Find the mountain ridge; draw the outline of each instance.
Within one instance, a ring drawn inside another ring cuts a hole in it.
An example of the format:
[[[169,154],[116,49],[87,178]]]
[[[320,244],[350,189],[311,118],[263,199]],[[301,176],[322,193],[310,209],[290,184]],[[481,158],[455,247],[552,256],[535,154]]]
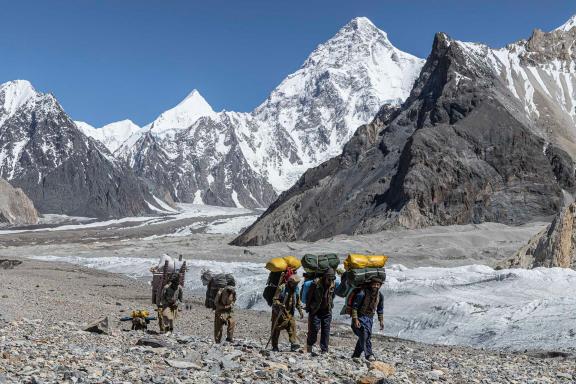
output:
[[[153,198],[144,186],[129,169],[123,167],[102,144],[84,135],[70,118],[52,94],[38,93],[28,81],[12,81],[0,85],[0,139],[0,177],[5,179],[15,187],[23,190],[41,213],[55,213],[75,216],[106,217],[134,216],[153,212],[148,201],[155,205]]]
[[[482,44],[459,42],[440,32],[435,36],[432,51],[406,102],[387,121],[380,118],[358,130],[340,156],[306,172],[294,187],[283,194],[260,219],[232,243],[238,245],[257,245],[277,241],[313,240],[342,233],[350,234],[374,232],[399,226],[410,228],[489,221],[518,224],[555,214],[567,194],[575,193],[573,140],[565,129],[574,125],[570,108],[560,108],[549,114],[555,101],[566,95],[566,88],[554,89],[546,75],[555,71],[557,62],[548,60],[565,58],[566,46],[557,42],[576,41],[576,28],[567,32],[543,32],[536,30],[531,38],[508,46],[509,57],[517,56],[513,70],[507,72],[506,61],[502,59],[502,50],[492,50]],[[379,138],[365,148],[358,144],[367,141],[370,131],[376,131]],[[576,82],[572,64],[564,75]],[[570,93],[567,106],[575,95]]]
[[[203,113],[192,113],[194,119],[167,119],[193,122],[188,126],[169,129],[157,119],[116,151],[115,155],[135,170],[136,174],[149,181],[177,201],[225,204],[229,206],[266,207],[275,199],[278,193],[290,187],[305,170],[337,154],[358,125],[371,120],[384,102],[398,104],[408,96],[412,84],[424,61],[394,48],[386,34],[366,18],[356,18],[340,29],[333,37],[316,48],[297,71],[287,76],[254,111],[246,113],[229,111],[214,112],[206,102]],[[225,179],[227,174],[238,174],[238,164],[226,163],[230,158],[249,168],[242,178]],[[198,170],[199,163],[206,163],[207,169]],[[217,129],[221,137],[216,138],[212,129]],[[154,137],[143,135],[147,128]]]

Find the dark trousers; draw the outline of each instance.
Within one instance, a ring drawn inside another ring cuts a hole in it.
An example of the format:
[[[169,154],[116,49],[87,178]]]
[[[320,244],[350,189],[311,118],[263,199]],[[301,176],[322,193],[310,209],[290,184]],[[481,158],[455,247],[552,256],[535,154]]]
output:
[[[371,339],[372,333],[373,321],[373,317],[367,316],[360,316],[359,319],[360,324],[360,328],[356,328],[352,322],[352,329],[355,334],[358,338],[355,348],[354,352],[353,357],[360,357],[363,351],[366,358],[373,355]]]
[[[312,346],[316,343],[317,339],[317,335],[319,331],[321,332],[320,341],[320,345],[321,351],[326,352],[328,351],[329,343],[330,330],[332,318],[332,313],[328,311],[323,313],[310,314],[308,318],[308,326],[307,345]]]

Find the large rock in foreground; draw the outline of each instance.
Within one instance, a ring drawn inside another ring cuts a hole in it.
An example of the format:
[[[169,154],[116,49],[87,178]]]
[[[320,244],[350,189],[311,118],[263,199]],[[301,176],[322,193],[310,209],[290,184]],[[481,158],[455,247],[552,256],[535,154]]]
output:
[[[36,224],[38,221],[38,214],[32,202],[21,189],[12,187],[7,181],[0,179],[0,227],[6,225],[27,225]]]
[[[527,245],[518,251],[516,255],[502,264],[501,267],[506,268],[520,268],[553,267],[569,268],[576,269],[576,203],[572,203],[563,209],[558,214],[550,225],[531,239]]]

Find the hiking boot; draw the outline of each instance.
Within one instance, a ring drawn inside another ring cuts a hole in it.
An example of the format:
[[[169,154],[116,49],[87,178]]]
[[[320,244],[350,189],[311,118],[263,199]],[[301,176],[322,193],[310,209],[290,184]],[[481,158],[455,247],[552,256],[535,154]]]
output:
[[[296,344],[292,344],[290,349],[292,353],[293,352],[297,352],[300,348],[300,345]]]
[[[307,344],[306,349],[305,351],[309,353],[313,353],[313,346],[309,345],[308,345]]]
[[[278,347],[273,347],[272,350],[272,352],[279,352],[279,351]]]
[[[376,357],[375,359],[374,355],[370,355],[366,357],[366,360],[372,362],[372,361],[376,361]]]
[[[233,343],[233,339],[231,338],[226,338],[226,341],[232,343]]]

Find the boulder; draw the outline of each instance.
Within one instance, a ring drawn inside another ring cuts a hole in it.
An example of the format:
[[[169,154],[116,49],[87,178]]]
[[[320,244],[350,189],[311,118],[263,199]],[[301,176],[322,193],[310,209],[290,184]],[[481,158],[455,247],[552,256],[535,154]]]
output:
[[[152,347],[153,348],[166,348],[168,347],[167,343],[159,339],[144,337],[146,338],[142,338],[137,341],[136,345]]]
[[[99,320],[91,324],[83,330],[85,331],[93,333],[111,335],[112,333],[112,328],[111,321],[109,316],[106,316],[106,317]]]
[[[14,187],[4,179],[0,179],[0,225],[30,225],[38,223],[38,213],[35,208],[33,203],[23,191],[22,189]]]
[[[378,361],[374,361],[369,364],[370,371],[371,370],[376,370],[383,373],[385,377],[389,377],[394,375],[396,371],[395,367],[389,364],[382,362]]]
[[[194,369],[199,370],[203,367],[199,365],[189,361],[181,361],[177,360],[165,359],[166,364],[174,368],[183,369]]]
[[[555,267],[576,269],[576,256],[575,252],[576,244],[576,227],[575,223],[576,213],[576,203],[572,203],[561,209],[552,222],[547,228],[536,235],[522,248],[511,258],[500,264],[499,267],[504,268],[525,268],[530,269],[540,267]]]

